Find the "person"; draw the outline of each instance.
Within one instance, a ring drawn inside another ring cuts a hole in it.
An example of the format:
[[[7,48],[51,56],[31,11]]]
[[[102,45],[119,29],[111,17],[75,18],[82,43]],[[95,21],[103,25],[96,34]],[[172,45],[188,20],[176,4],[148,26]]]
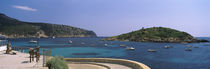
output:
[[[34,49],[32,48],[29,49],[30,58],[30,62],[33,61],[34,61]]]
[[[32,50],[34,49],[30,48],[29,51],[29,53],[30,57],[29,55],[30,60],[30,64],[32,60]]]
[[[11,46],[11,42],[8,42],[7,47],[6,54],[9,54],[12,50]]]
[[[35,55],[36,59],[36,62],[38,62],[40,57],[40,52],[39,54],[40,48],[40,46],[36,47],[36,57]]]

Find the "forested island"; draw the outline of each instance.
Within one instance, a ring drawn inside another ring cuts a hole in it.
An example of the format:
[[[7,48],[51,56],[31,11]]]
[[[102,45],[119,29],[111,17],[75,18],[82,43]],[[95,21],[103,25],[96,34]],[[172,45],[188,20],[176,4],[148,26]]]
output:
[[[17,20],[18,19],[11,18],[7,16],[4,14],[0,13],[0,33],[1,35],[5,35],[5,37],[10,38],[20,38],[37,37],[96,37],[96,34],[92,31],[87,30],[83,29],[70,26],[64,25],[53,24],[45,23],[26,22]]]
[[[105,38],[101,40],[108,40],[123,41],[128,41],[143,42],[164,42],[179,43],[185,43],[200,42],[208,42],[208,41],[203,39],[201,40],[196,39],[196,38],[189,34],[185,32],[179,31],[174,29],[162,27],[154,27],[150,28],[143,29],[145,28],[143,28],[139,30],[124,34],[123,34],[116,36]]]

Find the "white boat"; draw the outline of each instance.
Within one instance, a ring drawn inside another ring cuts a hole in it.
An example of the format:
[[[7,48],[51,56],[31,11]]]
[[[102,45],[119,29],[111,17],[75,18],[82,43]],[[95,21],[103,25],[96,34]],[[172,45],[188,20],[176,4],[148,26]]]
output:
[[[120,47],[125,47],[127,45],[120,44]]]
[[[192,49],[190,48],[185,48],[185,51],[192,51]]]
[[[148,52],[157,52],[157,50],[152,49],[148,49]]]
[[[194,46],[194,48],[200,48],[198,46]]]
[[[29,43],[37,43],[37,41],[31,40],[30,39]]]
[[[185,47],[192,47],[192,45],[185,45]]]
[[[70,41],[69,39],[69,43],[72,43],[71,39]]]
[[[86,44],[83,42],[81,42],[81,44]]]
[[[135,50],[135,48],[133,47],[126,47],[126,50]]]
[[[210,46],[210,44],[204,44],[204,46]]]
[[[172,48],[172,46],[164,46],[165,50],[166,49]]]
[[[55,37],[56,36],[51,37],[54,39]]]
[[[108,44],[104,44],[104,46],[108,46]]]

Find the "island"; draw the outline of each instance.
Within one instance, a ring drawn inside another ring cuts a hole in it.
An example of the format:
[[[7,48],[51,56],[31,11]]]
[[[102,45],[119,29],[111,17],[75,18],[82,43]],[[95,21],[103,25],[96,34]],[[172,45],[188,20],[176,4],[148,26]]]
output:
[[[97,34],[96,36],[95,32],[88,30],[83,29],[70,26],[64,25],[55,24],[45,23],[40,23],[19,21],[19,20],[9,17],[2,13],[0,13],[0,35],[4,35],[7,38],[22,38],[39,37],[97,37]]]
[[[196,39],[196,38],[189,34],[185,32],[179,31],[174,29],[163,27],[153,27],[149,28],[143,28],[139,30],[130,32],[125,34],[123,34],[116,36],[105,38],[101,40],[107,40],[122,41],[128,41],[143,42],[160,42],[175,43],[186,43],[201,42],[208,42],[208,40],[201,39],[201,40]]]

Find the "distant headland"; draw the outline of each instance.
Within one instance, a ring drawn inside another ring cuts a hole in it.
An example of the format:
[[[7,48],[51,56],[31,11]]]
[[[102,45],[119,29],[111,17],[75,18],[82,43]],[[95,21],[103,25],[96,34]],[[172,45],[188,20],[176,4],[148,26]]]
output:
[[[22,38],[39,37],[97,37],[97,34],[96,36],[95,32],[83,29],[70,26],[64,25],[53,24],[45,23],[38,23],[28,22],[20,21],[16,19],[12,18],[9,17],[4,14],[0,13],[0,33],[1,35],[5,35],[5,37],[10,38]]]
[[[145,29],[143,28],[139,30],[124,34],[123,34],[116,36],[110,37],[102,39],[103,40],[107,40],[122,41],[128,41],[143,42],[162,42],[177,43],[187,43],[202,42],[210,42],[207,40],[203,40],[205,39],[199,40],[195,38],[191,35],[185,32],[179,31],[174,29],[162,27],[153,27],[151,28],[147,28]]]

